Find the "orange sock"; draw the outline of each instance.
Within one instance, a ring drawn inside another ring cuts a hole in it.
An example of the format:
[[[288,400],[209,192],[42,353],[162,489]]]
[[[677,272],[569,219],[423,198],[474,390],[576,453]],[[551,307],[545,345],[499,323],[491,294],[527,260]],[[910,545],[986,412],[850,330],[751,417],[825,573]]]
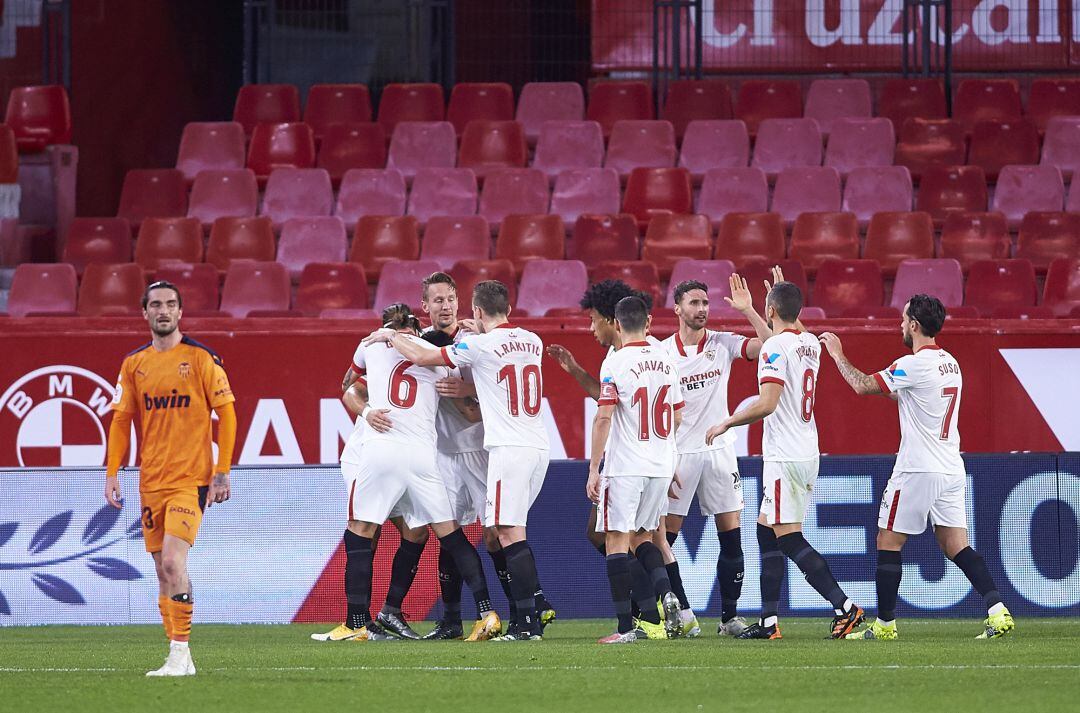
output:
[[[181,603],[169,598],[168,603],[172,627],[171,640],[175,641],[188,642],[190,635],[193,607],[193,603]]]
[[[163,625],[167,638],[171,640],[172,638],[172,629],[169,602],[170,602],[170,598],[164,595],[159,594],[158,603]]]

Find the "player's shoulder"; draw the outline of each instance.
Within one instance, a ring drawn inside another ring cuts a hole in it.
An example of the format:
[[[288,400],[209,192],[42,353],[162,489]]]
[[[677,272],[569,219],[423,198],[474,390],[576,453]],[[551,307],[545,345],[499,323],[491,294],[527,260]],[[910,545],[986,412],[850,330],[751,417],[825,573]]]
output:
[[[181,344],[185,345],[193,350],[204,358],[209,358],[212,362],[218,366],[223,366],[223,362],[220,356],[212,349],[208,346],[186,335],[181,338]]]
[[[150,352],[149,351],[152,347],[153,343],[152,341],[144,344],[126,354],[122,361],[122,369],[128,365],[142,361]]]

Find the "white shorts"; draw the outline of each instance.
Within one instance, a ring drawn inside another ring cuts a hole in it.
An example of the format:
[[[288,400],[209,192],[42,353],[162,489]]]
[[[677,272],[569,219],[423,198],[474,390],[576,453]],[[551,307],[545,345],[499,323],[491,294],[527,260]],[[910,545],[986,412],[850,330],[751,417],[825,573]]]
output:
[[[490,449],[487,475],[484,526],[526,526],[528,512],[539,493],[545,479],[549,460],[549,451],[527,447],[509,446],[497,446]]]
[[[600,499],[597,507],[596,532],[635,532],[640,530],[651,531],[658,529],[667,501],[667,492],[671,479],[666,477],[620,476],[616,477],[602,477]]]
[[[487,485],[488,454],[485,450],[446,454],[440,452],[437,456],[437,463],[450,500],[455,520],[462,525],[470,524],[476,521],[485,508]]]
[[[966,476],[962,475],[924,472],[894,472],[885,487],[879,511],[878,528],[913,535],[919,534],[926,530],[928,517],[932,525],[967,529],[966,502]]]
[[[801,523],[805,517],[806,509],[818,474],[819,460],[809,461],[767,461],[763,463],[763,492],[760,513],[769,525]]]
[[[667,502],[667,513],[686,517],[692,501],[696,493],[701,514],[707,516],[743,510],[741,483],[736,456],[733,448],[729,446],[711,450],[679,454],[676,470],[681,485],[674,488],[677,496]]]
[[[392,513],[402,515],[410,529],[433,523],[453,520],[453,514],[445,486],[436,469],[434,449],[396,447],[390,443],[366,444],[361,454],[359,464],[342,463],[342,471],[349,490],[349,519],[382,525]]]

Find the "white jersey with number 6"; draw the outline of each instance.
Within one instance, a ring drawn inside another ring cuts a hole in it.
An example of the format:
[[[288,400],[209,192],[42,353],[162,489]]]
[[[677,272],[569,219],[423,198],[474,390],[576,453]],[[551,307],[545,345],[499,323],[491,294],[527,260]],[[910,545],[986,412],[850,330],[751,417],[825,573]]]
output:
[[[903,356],[888,368],[873,375],[884,393],[895,393],[898,399],[901,434],[901,442],[894,470],[898,472],[930,472],[957,475],[964,475],[966,471],[960,452],[960,436],[957,424],[962,390],[962,375],[958,364],[953,356],[936,345],[927,345],[910,355]]]
[[[408,361],[390,343],[377,343],[369,345],[360,345],[354,356],[354,365],[367,371],[368,403],[373,409],[389,409],[388,416],[394,425],[387,433],[380,433],[371,428],[365,429],[360,443],[382,440],[400,441],[418,448],[430,447],[434,449],[437,440],[435,420],[440,398],[435,387],[436,381],[451,374],[446,367],[419,367]],[[417,337],[407,336],[414,343],[435,350],[431,344]]]
[[[817,430],[813,412],[820,359],[820,346],[818,340],[810,333],[785,330],[766,340],[762,346],[758,364],[758,384],[776,383],[783,387],[776,410],[764,419],[762,447],[763,460],[792,462],[817,460],[819,453]]]

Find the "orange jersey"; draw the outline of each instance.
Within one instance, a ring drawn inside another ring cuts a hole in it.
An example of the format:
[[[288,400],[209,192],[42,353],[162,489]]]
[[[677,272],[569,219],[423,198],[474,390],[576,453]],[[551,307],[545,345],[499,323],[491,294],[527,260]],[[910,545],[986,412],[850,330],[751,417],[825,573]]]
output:
[[[220,358],[208,348],[186,336],[180,344],[164,352],[156,351],[150,343],[128,355],[122,365],[112,406],[114,410],[138,415],[140,424],[139,446],[141,450],[140,492],[208,485],[213,469],[211,438],[211,410],[235,400]]]

